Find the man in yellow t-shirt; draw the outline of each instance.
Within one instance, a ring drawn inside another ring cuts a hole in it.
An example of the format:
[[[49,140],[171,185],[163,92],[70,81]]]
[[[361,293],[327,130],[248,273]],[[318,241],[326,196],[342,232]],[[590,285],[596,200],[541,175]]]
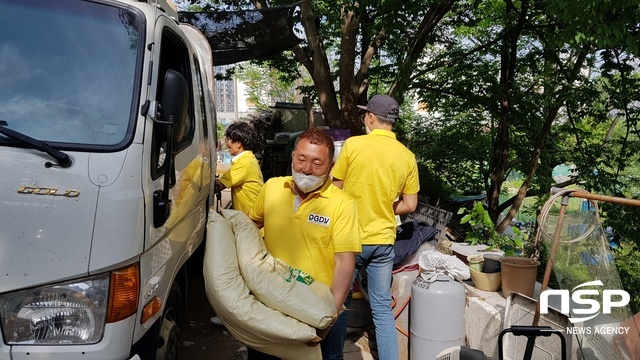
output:
[[[417,206],[419,186],[417,164],[414,154],[398,141],[392,129],[399,115],[399,107],[396,100],[386,95],[376,95],[371,98],[366,107],[358,106],[365,111],[363,121],[368,135],[351,137],[345,141],[332,172],[334,184],[347,192],[356,202],[362,246],[362,252],[356,256],[355,278],[362,267],[366,267],[369,298],[375,327],[379,360],[398,360],[398,344],[394,318],[391,306],[392,301],[391,288],[394,253],[393,245],[395,241],[397,224],[395,215],[413,212]]]
[[[259,227],[263,227],[265,244],[270,253],[288,264],[309,274],[316,280],[329,285],[335,301],[336,308],[339,313],[351,287],[355,262],[355,254],[361,251],[355,202],[345,192],[333,185],[328,176],[333,163],[334,144],[332,138],[315,127],[304,132],[297,138],[292,155],[292,176],[272,178],[265,183],[249,215]],[[323,359],[342,359],[347,325],[346,312],[343,312],[321,343]],[[274,358],[250,349],[249,360]]]
[[[231,188],[232,200],[232,208],[248,214],[263,184],[263,179],[259,163],[252,151],[257,137],[256,132],[252,125],[246,122],[236,122],[229,125],[225,132],[226,142],[229,152],[233,157],[231,161],[231,168],[222,175],[215,183],[215,191],[218,192],[226,188]]]

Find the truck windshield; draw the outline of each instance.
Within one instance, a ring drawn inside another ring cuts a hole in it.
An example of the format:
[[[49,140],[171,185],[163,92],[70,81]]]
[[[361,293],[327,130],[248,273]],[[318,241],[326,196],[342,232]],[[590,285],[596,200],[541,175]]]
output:
[[[98,146],[104,150],[124,144],[130,137],[133,120],[132,108],[138,93],[135,89],[139,78],[136,65],[138,56],[143,46],[144,21],[139,13],[131,10],[86,1],[72,0],[0,0],[0,120],[5,121],[7,127],[36,139],[50,143],[58,143],[58,147],[79,149]],[[0,135],[0,146],[11,143],[10,139]]]

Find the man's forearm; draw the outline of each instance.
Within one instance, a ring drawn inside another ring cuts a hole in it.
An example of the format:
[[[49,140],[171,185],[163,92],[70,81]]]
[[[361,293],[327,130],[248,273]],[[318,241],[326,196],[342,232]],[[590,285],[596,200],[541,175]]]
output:
[[[346,253],[339,253],[335,255],[336,263],[334,270],[333,278],[331,288],[337,310],[340,311],[351,289],[355,264],[355,254],[351,251]]]

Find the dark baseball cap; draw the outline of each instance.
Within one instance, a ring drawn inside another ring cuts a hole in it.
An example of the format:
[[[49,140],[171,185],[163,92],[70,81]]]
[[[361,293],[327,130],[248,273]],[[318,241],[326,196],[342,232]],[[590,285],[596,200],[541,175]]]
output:
[[[369,101],[366,106],[358,105],[359,108],[370,112],[374,114],[385,118],[390,121],[395,122],[399,115],[399,106],[396,100],[391,97],[387,95],[383,95],[379,94],[372,97]]]

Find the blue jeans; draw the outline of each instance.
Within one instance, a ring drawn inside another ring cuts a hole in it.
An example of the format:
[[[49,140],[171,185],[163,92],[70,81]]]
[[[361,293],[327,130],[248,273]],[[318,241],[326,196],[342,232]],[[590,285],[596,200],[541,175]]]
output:
[[[323,360],[343,360],[344,356],[344,346],[346,338],[348,319],[348,314],[345,310],[340,315],[330,331],[320,344],[322,352],[322,356]],[[349,306],[350,299],[345,300],[345,306]]]
[[[356,262],[354,276],[354,282],[361,268],[366,265],[367,285],[369,298],[375,330],[378,354],[379,360],[397,360],[399,356],[398,353],[398,342],[395,321],[391,305],[392,303],[392,294],[391,289],[393,265],[395,254],[393,245],[362,245],[362,252],[356,255]]]

